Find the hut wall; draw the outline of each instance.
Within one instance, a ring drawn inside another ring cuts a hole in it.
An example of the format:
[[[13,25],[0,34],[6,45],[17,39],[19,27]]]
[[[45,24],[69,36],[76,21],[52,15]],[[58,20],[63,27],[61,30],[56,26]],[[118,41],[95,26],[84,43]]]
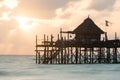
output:
[[[100,34],[86,34],[80,35],[82,34],[76,34],[75,39],[81,42],[82,43],[88,43],[100,41]]]

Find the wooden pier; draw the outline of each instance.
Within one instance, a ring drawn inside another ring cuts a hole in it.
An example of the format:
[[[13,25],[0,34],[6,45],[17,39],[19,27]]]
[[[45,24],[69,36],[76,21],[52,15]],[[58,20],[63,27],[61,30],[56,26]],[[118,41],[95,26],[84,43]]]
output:
[[[60,34],[58,34],[57,40],[54,40],[54,39],[53,35],[49,35],[51,36],[49,37],[45,35],[44,34],[44,39],[41,44],[40,42],[39,44],[38,39],[37,35],[36,37],[36,51],[35,49],[36,55],[36,63],[39,64],[87,64],[104,63],[119,63],[119,56],[120,40],[116,38],[113,40],[108,40],[107,35],[107,33],[103,31],[88,17],[89,18],[85,19],[83,23],[78,26],[75,30],[71,31],[62,31],[62,29],[60,29]],[[101,35],[105,35],[106,36],[102,39],[101,40]],[[73,38],[71,38],[71,35],[75,35],[75,37]],[[67,36],[62,36],[65,34],[67,34]]]

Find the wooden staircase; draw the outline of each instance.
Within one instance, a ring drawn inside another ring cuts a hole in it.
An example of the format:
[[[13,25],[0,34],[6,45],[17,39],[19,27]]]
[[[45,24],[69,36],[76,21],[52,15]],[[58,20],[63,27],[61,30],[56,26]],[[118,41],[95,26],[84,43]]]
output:
[[[49,56],[45,58],[44,57],[43,64],[47,64],[54,59],[57,58],[57,54],[58,56],[60,52],[60,48],[57,48],[59,49],[55,51],[52,55],[53,56]]]

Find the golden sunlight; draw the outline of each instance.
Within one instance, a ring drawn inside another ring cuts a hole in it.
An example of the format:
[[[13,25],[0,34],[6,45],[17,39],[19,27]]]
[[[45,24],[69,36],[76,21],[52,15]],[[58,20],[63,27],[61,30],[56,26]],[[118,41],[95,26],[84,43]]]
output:
[[[13,9],[16,7],[17,7],[18,3],[18,0],[4,0],[3,4],[4,2],[4,6],[5,4],[8,8]]]
[[[2,18],[5,20],[10,20],[9,15],[8,17],[9,14],[7,12],[3,12],[2,14]]]
[[[17,20],[19,24],[19,28],[23,30],[30,30],[33,26],[33,22],[30,18],[20,17],[16,17],[16,21]]]

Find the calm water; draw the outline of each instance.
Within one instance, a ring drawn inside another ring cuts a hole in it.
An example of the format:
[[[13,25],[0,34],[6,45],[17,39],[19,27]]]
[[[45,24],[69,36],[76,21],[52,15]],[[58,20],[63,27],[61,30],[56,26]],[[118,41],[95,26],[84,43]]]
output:
[[[120,80],[120,64],[93,64],[71,65],[39,65],[34,63],[34,56],[0,56],[0,80]]]

